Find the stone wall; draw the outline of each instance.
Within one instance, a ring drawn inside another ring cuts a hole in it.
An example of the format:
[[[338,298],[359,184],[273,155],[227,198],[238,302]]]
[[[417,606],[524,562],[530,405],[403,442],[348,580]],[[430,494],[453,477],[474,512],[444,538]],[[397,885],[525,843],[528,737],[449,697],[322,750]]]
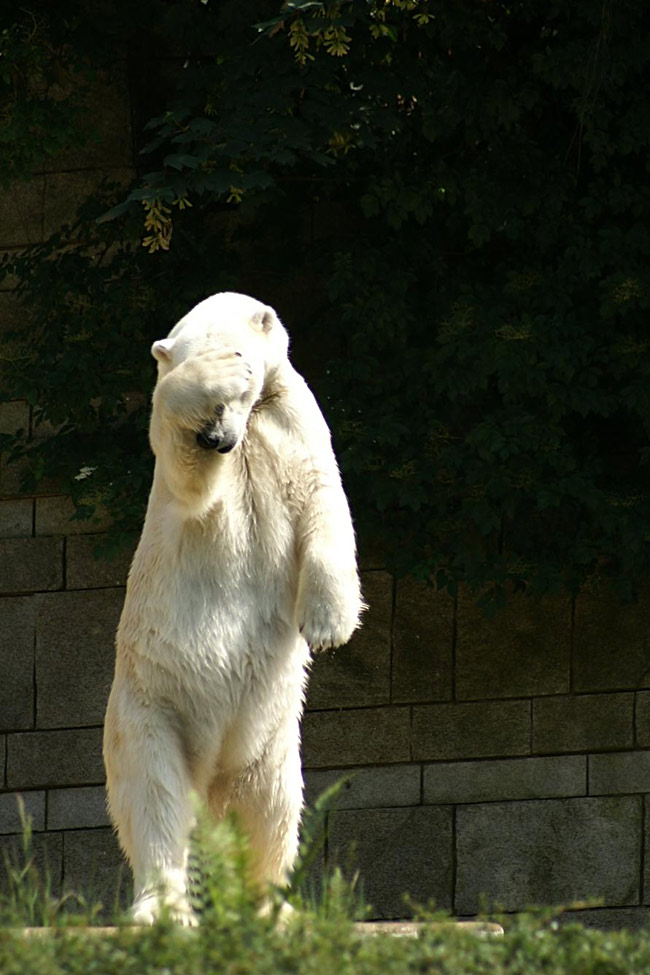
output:
[[[650,897],[646,873],[646,795],[650,790],[650,674],[648,670],[648,600],[623,608],[604,592],[586,593],[576,601],[515,598],[495,620],[484,620],[467,593],[454,600],[409,580],[394,581],[384,570],[367,565],[362,578],[370,606],[364,627],[347,647],[315,659],[303,729],[303,751],[308,802],[341,777],[350,776],[329,819],[324,859],[360,873],[375,917],[408,915],[402,893],[462,915],[476,914],[484,898],[511,911],[533,903],[559,903],[599,896],[604,906],[588,915],[604,923],[639,922]],[[21,825],[15,797],[20,794],[33,821],[37,861],[47,862],[57,889],[81,887],[110,906],[127,880],[105,813],[100,729],[113,666],[113,637],[121,606],[129,553],[113,564],[96,560],[89,523],[69,521],[70,506],[66,497],[5,497],[0,502],[0,636],[4,674],[0,689],[0,748],[4,774],[0,799],[1,846],[17,849]],[[18,403],[0,407],[0,421],[19,415]]]
[[[621,607],[606,592],[590,591],[576,601],[512,599],[506,610],[488,622],[465,591],[455,600],[408,580],[396,582],[379,566],[366,561],[362,578],[370,608],[363,628],[348,647],[315,660],[303,730],[303,750],[308,800],[344,775],[352,773],[329,820],[323,859],[360,872],[375,917],[407,916],[403,893],[464,916],[476,913],[484,897],[512,912],[531,903],[556,903],[591,897],[602,898],[602,907],[583,916],[602,924],[639,923],[650,900],[646,807],[650,784],[650,591],[634,606]],[[113,667],[113,636],[120,612],[129,553],[114,563],[98,562],[93,553],[99,526],[70,520],[71,503],[52,489],[34,498],[20,495],[18,470],[0,461],[0,847],[13,856],[20,851],[18,793],[33,824],[35,860],[48,867],[55,890],[80,889],[112,908],[128,882],[106,817],[101,754],[101,725]],[[29,184],[0,197],[0,250],[12,249],[43,239],[63,221],[104,173],[127,180],[132,171],[129,101],[123,64],[117,63],[97,99],[102,126],[100,142],[59,161]],[[0,433],[32,428],[29,408],[23,402],[0,405]],[[18,314],[11,291],[0,291],[0,328]]]
[[[496,619],[486,621],[466,592],[455,601],[410,581],[392,582],[383,571],[370,571],[363,578],[371,605],[367,628],[335,657],[317,660],[304,728],[304,758],[311,797],[347,771],[356,770],[331,821],[327,855],[345,863],[345,849],[355,841],[367,896],[379,917],[403,915],[402,891],[462,915],[473,915],[485,900],[512,912],[533,903],[558,904],[600,897],[604,907],[588,918],[613,923],[641,921],[650,898],[646,877],[645,795],[650,789],[649,605],[647,598],[624,608],[605,592],[588,592],[577,600],[549,599],[538,603],[516,596]]]

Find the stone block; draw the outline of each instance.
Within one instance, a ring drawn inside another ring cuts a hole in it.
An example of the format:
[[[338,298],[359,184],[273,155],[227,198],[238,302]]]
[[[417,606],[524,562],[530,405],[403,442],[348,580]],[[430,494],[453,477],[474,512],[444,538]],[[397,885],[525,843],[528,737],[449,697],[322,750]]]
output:
[[[63,583],[63,543],[61,539],[51,538],[0,539],[0,593],[30,593],[40,591],[49,591],[61,588]]]
[[[598,750],[616,750],[632,747],[634,731],[634,695],[629,692],[605,695],[568,695],[538,699],[533,702],[533,753],[551,753]]]
[[[644,796],[645,825],[644,830],[644,867],[642,903],[647,905],[650,904],[650,796]]]
[[[4,500],[0,501],[0,538],[31,537],[33,524],[33,513],[34,503],[32,499],[26,499]]]
[[[23,458],[10,460],[8,453],[0,454],[0,494],[3,496],[24,496],[30,493],[23,489],[23,478],[27,470],[27,461]]]
[[[495,801],[578,796],[587,794],[587,756],[565,756],[561,757],[488,760],[476,762],[438,763],[424,767],[423,790],[423,802],[428,803],[475,803]]]
[[[576,691],[608,691],[650,687],[650,586],[644,586],[636,603],[624,604],[604,584],[595,586],[577,598],[575,606],[573,661],[573,686]]]
[[[106,791],[104,786],[89,786],[77,788],[53,789],[48,792],[47,828],[51,830],[89,828],[109,826],[110,822],[107,809]]]
[[[28,319],[24,308],[16,291],[0,290],[0,332],[3,342],[7,340],[7,332],[28,327]],[[15,430],[3,430],[0,432],[15,432]],[[6,356],[7,350],[3,347],[3,352]],[[27,429],[27,425],[22,424],[23,429]],[[5,406],[10,404],[2,404]]]
[[[105,178],[109,177],[111,182],[125,189],[134,177],[134,170],[128,167],[120,167],[109,170],[81,170],[46,174],[44,178],[43,226],[45,239],[61,229],[62,224],[74,222],[79,208],[90,196],[97,192]]]
[[[61,490],[60,484],[57,478],[46,476],[39,479],[35,484],[33,480],[33,466],[29,459],[25,457],[11,459],[7,452],[0,456],[0,496],[9,497],[32,498],[36,496],[49,495]],[[27,483],[27,488],[23,485]]]
[[[457,810],[457,875],[455,908],[459,914],[476,914],[485,896],[488,906],[497,905],[507,911],[524,909],[528,905],[552,905],[593,898],[600,898],[605,906],[622,907],[639,904],[640,887],[642,810],[640,797],[622,797],[556,799],[460,806]]]
[[[107,529],[110,524],[110,520],[105,511],[99,511],[91,518],[78,519],[74,517],[76,509],[70,497],[66,496],[37,497],[35,504],[35,532],[36,536],[64,535],[80,535],[99,532]]]
[[[507,911],[520,910],[532,904],[544,905],[565,904],[590,898],[601,898],[604,905],[622,907],[639,903],[639,881],[641,865],[641,798],[636,796],[611,798],[555,799],[458,807],[457,813],[457,862],[456,909],[460,914],[475,914],[485,897],[489,905],[497,905]]]
[[[11,789],[22,789],[66,786],[71,785],[101,784],[105,779],[102,755],[102,728],[84,728],[56,731],[19,732],[7,736],[7,786]]]
[[[43,176],[34,176],[30,180],[17,182],[8,189],[0,190],[0,249],[23,246],[41,242],[44,238],[43,218],[45,181]]]
[[[126,78],[126,63],[118,61],[103,68],[102,72],[95,75],[88,96],[88,108],[91,113],[90,125],[83,125],[83,135],[88,132],[88,137],[83,138],[81,132],[78,144],[55,155],[46,164],[47,169],[54,172],[84,168],[97,168],[105,172],[108,168],[130,166],[133,156],[130,98]]]
[[[0,275],[0,292],[5,293],[14,292],[19,286],[21,282],[17,275],[5,269],[2,275]],[[4,247],[0,246],[9,258],[16,256],[21,256],[24,250],[21,246]]]
[[[111,829],[94,829],[90,830],[74,830],[63,834],[63,888],[65,892],[71,892],[82,898],[86,905],[102,906],[98,916],[106,920],[113,920],[125,909],[130,901],[131,880],[128,868],[121,854],[116,837]]]
[[[43,831],[45,827],[45,794],[42,790],[22,793],[4,793],[0,795],[0,834],[23,833],[24,819],[31,822],[32,830]]]
[[[531,710],[530,703],[526,701],[455,703],[414,706],[412,728],[412,757],[416,760],[446,760],[525,755],[530,753]]]
[[[13,290],[0,290],[0,341],[2,345],[3,361],[8,362],[21,358],[23,354],[22,341],[23,336],[32,328],[32,323],[17,292]],[[10,422],[10,429],[4,429],[0,432],[13,435],[21,429],[28,433],[29,427],[30,412],[25,403],[19,403],[24,407],[27,414],[27,422],[18,423],[14,425],[11,421],[11,410],[7,411]],[[5,288],[8,282],[6,276],[0,273],[0,288]],[[6,407],[13,407],[13,401],[2,405]],[[0,426],[4,425],[0,419]]]
[[[358,563],[361,571],[385,570],[387,562],[386,549],[383,539],[365,537],[367,538],[357,538],[358,550]],[[317,368],[322,359],[319,355],[312,357],[309,350],[303,349],[303,362],[297,367],[301,373],[308,374]],[[292,305],[291,317],[300,319],[302,316],[293,312],[293,301],[294,293],[292,288],[291,294],[279,295],[273,307],[287,308]],[[314,309],[308,301],[303,311],[306,317],[313,315]],[[313,298],[313,290],[310,298]]]
[[[632,751],[628,752],[594,755],[589,756],[589,794],[594,795],[608,795],[638,793],[650,793],[650,751]]]
[[[650,911],[643,907],[632,907],[628,908],[597,908],[584,910],[566,911],[559,918],[560,925],[579,924],[586,928],[604,931],[638,930],[647,928],[650,917]]]
[[[38,729],[100,724],[103,720],[114,669],[114,639],[124,598],[124,589],[101,589],[41,595],[37,597],[36,644],[36,677],[38,693],[36,722]]]
[[[397,582],[393,636],[392,702],[442,701],[451,699],[453,679],[454,602],[446,592],[438,592],[428,584],[409,579],[402,579]]]
[[[403,707],[313,712],[304,715],[302,731],[303,745],[303,763],[306,768],[337,768],[341,766],[401,762],[409,761],[409,709]]]
[[[310,770],[305,774],[305,798],[307,806],[312,806],[321,793],[343,779],[345,780],[337,797],[331,806],[335,809],[356,809],[407,806],[414,806],[420,804],[421,780],[421,769],[419,765],[393,765],[353,769]]]
[[[30,423],[30,410],[28,404],[22,400],[14,400],[0,404],[0,434],[14,435],[21,430],[28,431]]]
[[[309,845],[309,852],[306,864],[299,866],[299,871],[292,879],[306,904],[316,909],[323,902],[324,886],[326,875],[324,850],[325,846],[326,820],[319,823],[318,827],[309,822],[309,812],[307,812],[301,822],[301,843],[304,839],[304,828],[307,824],[313,831],[308,841]]]
[[[34,597],[0,597],[0,658],[2,662],[2,680],[0,684],[0,728],[5,731],[27,729],[34,725],[34,647],[35,625]]]
[[[59,833],[37,833],[32,836],[29,848],[25,850],[23,837],[18,835],[0,837],[0,893],[24,893],[24,881],[20,879],[20,873],[28,863],[32,864],[40,884],[46,884],[53,896],[59,896],[61,892],[63,853],[63,836]],[[9,874],[13,874],[15,878],[13,883]]]
[[[519,595],[510,595],[506,605],[494,618],[487,618],[468,588],[462,587],[458,595],[456,657],[456,697],[461,700],[534,696],[568,692],[570,672],[571,606],[569,598],[549,597],[534,599]]]
[[[412,916],[412,908],[403,900],[407,894],[417,903],[426,904],[433,900],[437,908],[448,909],[452,906],[453,861],[452,808],[417,807],[411,808],[340,811],[330,815],[328,851],[328,867],[338,864],[347,876],[351,876],[358,870],[360,874],[360,885],[365,901],[372,906],[370,918],[400,918]]]
[[[66,546],[66,589],[80,589],[125,586],[134,551],[135,545],[120,550],[110,559],[99,557],[95,554],[95,549],[103,537],[101,534],[73,535],[68,538]]]
[[[636,743],[641,747],[650,747],[650,691],[639,691],[635,696],[635,737]]]
[[[386,572],[369,572],[362,575],[364,596],[369,607],[363,617],[363,624],[345,647],[315,655],[308,689],[307,708],[349,707],[388,703],[390,695],[390,653],[392,602],[392,577]]]
[[[35,410],[32,416],[31,435],[32,439],[43,441],[47,440],[61,431],[62,427],[62,423],[54,423],[48,418],[37,410]],[[54,489],[47,492],[41,491],[40,494],[53,495],[63,493]]]

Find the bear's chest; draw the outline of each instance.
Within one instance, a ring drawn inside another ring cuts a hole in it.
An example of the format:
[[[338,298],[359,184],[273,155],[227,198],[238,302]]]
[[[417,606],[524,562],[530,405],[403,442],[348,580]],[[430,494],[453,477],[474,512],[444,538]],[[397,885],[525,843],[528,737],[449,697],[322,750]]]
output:
[[[207,516],[199,520],[185,520],[175,515],[173,510],[156,512],[156,517],[145,530],[134,563],[129,584],[131,608],[138,617],[137,626],[154,631],[172,646],[187,648],[188,653],[205,652],[206,647],[237,652],[255,643],[271,638],[278,627],[282,629],[292,621],[297,585],[295,529],[289,509],[284,504],[270,504],[266,493],[216,502]]]

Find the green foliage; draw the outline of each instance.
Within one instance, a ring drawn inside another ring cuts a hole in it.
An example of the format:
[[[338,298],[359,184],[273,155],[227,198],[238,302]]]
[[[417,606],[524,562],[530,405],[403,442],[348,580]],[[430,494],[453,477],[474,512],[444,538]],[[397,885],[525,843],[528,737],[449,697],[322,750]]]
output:
[[[57,925],[64,917],[68,923],[73,918],[79,923],[92,924],[99,912],[99,905],[88,904],[85,899],[70,892],[61,897],[55,895],[49,872],[41,873],[35,863],[32,851],[33,834],[31,818],[26,815],[23,800],[19,795],[18,801],[22,832],[19,845],[11,853],[6,851],[1,866],[3,879],[2,892],[0,896],[0,932],[7,927],[39,927]],[[4,970],[0,962],[0,972]]]
[[[94,517],[99,508],[108,510],[113,517],[112,543],[123,541],[140,525],[151,478],[151,456],[147,441],[148,398],[156,376],[149,349],[153,341],[165,334],[192,302],[204,296],[203,283],[210,262],[218,258],[216,247],[210,255],[197,255],[195,247],[177,248],[164,273],[150,276],[150,259],[136,240],[115,240],[113,225],[96,222],[116,193],[109,187],[85,206],[76,225],[64,227],[44,244],[4,256],[4,271],[18,276],[17,292],[29,330],[22,321],[7,332],[2,364],[4,397],[25,399],[33,408],[33,437],[4,438],[10,462],[21,463],[25,490],[37,489],[44,478],[52,479],[76,501],[78,517]],[[184,292],[179,294],[177,281],[183,276]]]
[[[646,931],[603,933],[572,925],[558,929],[528,918],[519,922],[501,939],[481,939],[448,926],[424,931],[419,938],[361,937],[348,925],[312,919],[296,921],[287,931],[275,931],[272,926],[258,921],[254,931],[246,926],[224,933],[202,928],[197,932],[185,932],[164,924],[136,932],[125,928],[112,936],[91,936],[74,928],[61,931],[54,937],[25,938],[18,932],[5,931],[0,934],[0,967],[5,975],[22,975],[27,971],[43,975],[114,975],[115,971],[125,975],[203,975],[260,975],[269,973],[307,975],[406,975],[424,972],[444,972],[467,975],[488,971],[497,975],[540,975],[549,971],[566,975],[626,975],[647,970],[650,959],[650,940]]]
[[[299,852],[297,862],[293,869],[288,890],[285,894],[293,903],[297,898],[299,904],[312,907],[319,902],[318,892],[314,891],[310,883],[310,874],[325,846],[328,813],[334,807],[341,792],[350,778],[344,776],[319,795],[311,808],[306,811],[301,824]],[[320,901],[326,913],[330,912],[333,904],[335,913],[344,903],[349,909],[348,913],[363,916],[363,907],[359,899],[355,894],[355,883],[351,884],[346,897],[341,880],[340,865],[338,865],[332,876],[334,893],[332,896],[332,884],[325,881],[320,896]]]
[[[142,975],[243,975],[279,974],[402,975],[409,973],[436,972],[469,975],[488,971],[496,975],[539,975],[550,972],[566,975],[620,975],[648,970],[650,963],[650,934],[648,930],[607,932],[587,929],[566,919],[558,925],[558,910],[501,919],[507,929],[504,937],[479,937],[457,927],[441,914],[423,911],[419,919],[424,922],[417,937],[407,938],[387,935],[363,936],[351,921],[345,890],[334,904],[332,899],[343,886],[340,879],[332,886],[328,909],[302,910],[282,925],[274,914],[260,916],[256,897],[247,879],[247,850],[236,830],[227,824],[201,834],[199,859],[205,870],[201,895],[204,911],[198,929],[182,929],[164,918],[151,928],[133,928],[119,921],[113,933],[88,930],[93,913],[71,915],[52,909],[52,899],[41,910],[24,873],[22,891],[23,912],[8,913],[0,903],[0,971],[5,975],[22,975],[26,972],[42,975]],[[25,935],[24,922],[46,922],[50,931]]]
[[[203,913],[197,929],[179,928],[165,916],[152,928],[132,928],[119,917],[113,933],[97,927],[98,912],[69,897],[57,901],[28,858],[24,869],[9,871],[12,889],[0,899],[0,971],[5,975],[116,975],[244,975],[264,975],[268,973],[304,975],[402,975],[431,972],[471,975],[488,971],[496,975],[541,975],[550,972],[566,975],[626,975],[647,970],[650,965],[650,930],[605,932],[585,929],[565,915],[561,924],[557,923],[562,909],[546,909],[533,914],[499,918],[507,931],[504,937],[481,937],[457,927],[449,918],[432,910],[420,910],[417,918],[423,922],[417,938],[362,935],[352,922],[354,899],[339,874],[334,874],[325,900],[307,910],[304,905],[288,920],[280,923],[278,912],[260,913],[258,892],[250,884],[247,845],[233,823],[226,821],[216,828],[201,817],[195,845],[196,897]],[[49,932],[25,934],[24,925],[48,926]],[[30,831],[26,823],[25,846],[29,851]],[[322,808],[332,799],[323,795]]]
[[[3,18],[0,32],[0,187],[7,188],[14,179],[28,178],[50,157],[68,147],[87,115],[83,105],[90,81],[96,73],[88,58],[90,51],[82,58],[69,46],[70,32],[74,33],[76,25],[74,15],[65,2],[59,6],[59,15],[54,17],[49,5],[15,6],[12,11],[13,21]]]
[[[126,198],[103,203],[108,222],[62,238],[11,262],[42,325],[22,360],[9,364],[5,389],[39,404],[43,417],[64,425],[54,456],[41,444],[30,446],[38,475],[57,465],[84,504],[101,497],[123,525],[136,523],[148,476],[143,463],[145,412],[126,414],[125,394],[147,391],[153,376],[145,364],[149,340],[167,331],[176,314],[211,291],[236,288],[277,303],[294,336],[294,349],[325,404],[361,535],[383,541],[389,564],[451,588],[465,580],[497,599],[509,585],[576,592],[593,574],[609,574],[628,595],[650,564],[650,495],[647,489],[650,423],[648,335],[650,194],[647,185],[650,21],[633,0],[478,2],[440,1],[251,3],[171,0],[165,4],[103,4],[101,26],[117,45],[149,54],[144,172]],[[92,18],[76,19],[66,56],[80,62],[99,42]],[[33,135],[27,124],[21,150],[31,159]],[[54,117],[49,140],[54,146],[64,123]],[[294,313],[287,295],[309,291]],[[29,167],[7,156],[4,173]],[[74,481],[81,468],[94,468],[86,483]],[[115,244],[143,235],[147,246]],[[68,350],[66,334],[84,337]],[[44,356],[58,347],[54,369]]]

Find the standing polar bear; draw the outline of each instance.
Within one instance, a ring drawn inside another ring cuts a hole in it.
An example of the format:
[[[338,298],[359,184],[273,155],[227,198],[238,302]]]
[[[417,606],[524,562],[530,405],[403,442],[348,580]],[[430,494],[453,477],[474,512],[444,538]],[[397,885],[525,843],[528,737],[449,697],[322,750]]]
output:
[[[136,923],[153,923],[164,904],[180,922],[193,922],[185,886],[189,838],[193,817],[191,791],[203,798],[215,819],[235,809],[250,837],[254,875],[259,883],[284,883],[295,858],[302,796],[298,732],[311,649],[343,645],[357,627],[362,609],[352,523],[325,421],[310,390],[288,361],[288,335],[272,309],[245,295],[221,292],[201,302],[151,349],[159,368],[153,399],[149,439],[157,461],[144,527],[130,572],[118,633],[115,675],[106,714],[104,749],[110,812],[134,874],[135,900],[131,914]]]

